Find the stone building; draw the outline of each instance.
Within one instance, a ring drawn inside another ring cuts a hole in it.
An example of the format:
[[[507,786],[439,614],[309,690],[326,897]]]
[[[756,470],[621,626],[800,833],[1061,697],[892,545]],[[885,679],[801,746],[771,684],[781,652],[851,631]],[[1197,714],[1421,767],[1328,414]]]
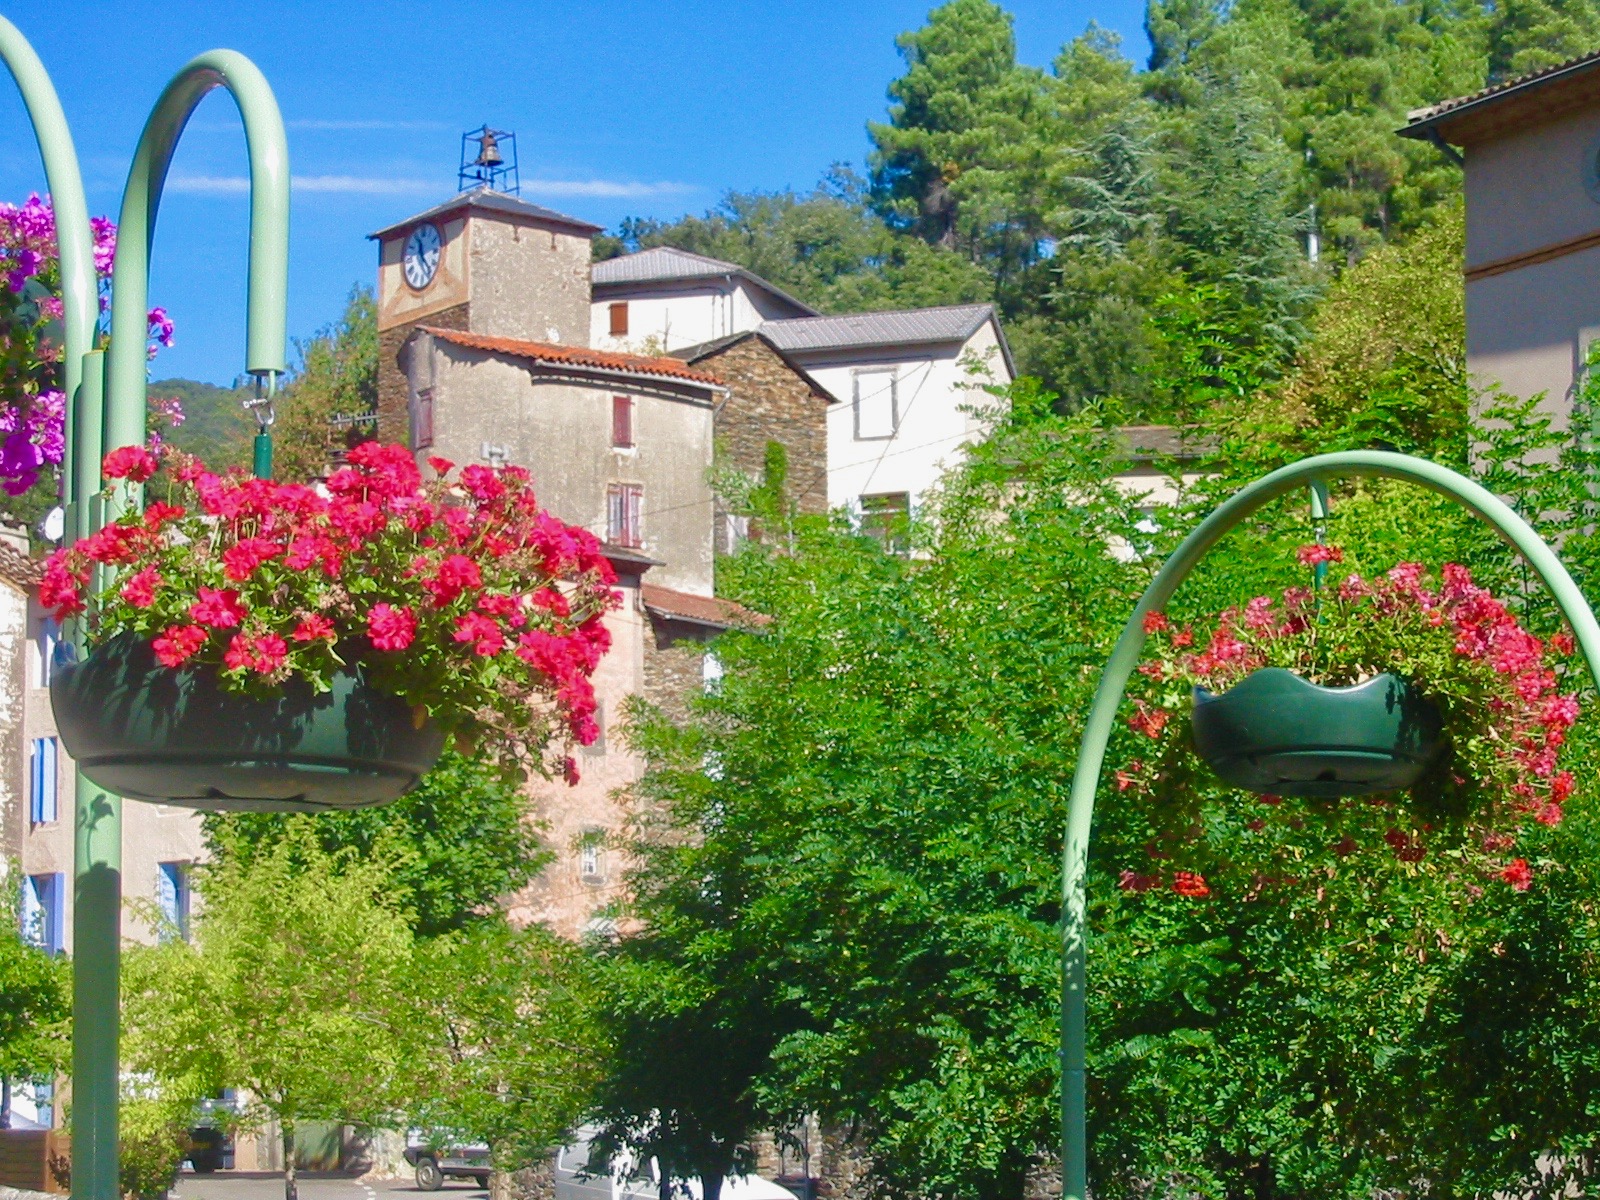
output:
[[[1549,410],[1563,417],[1600,329],[1600,291],[1593,283],[1600,271],[1600,56],[1600,52],[1413,112],[1400,135],[1433,142],[1446,155],[1463,164],[1466,201],[1465,277],[1468,370],[1476,390],[1497,385],[1523,398],[1543,393]]]
[[[615,734],[620,712],[632,695],[677,711],[715,669],[704,644],[729,626],[755,619],[715,596],[715,509],[711,478],[717,437],[764,446],[767,437],[796,438],[806,456],[822,443],[822,402],[807,389],[807,407],[786,424],[765,423],[771,404],[738,398],[717,372],[675,357],[590,347],[589,239],[597,227],[508,196],[478,189],[379,232],[379,437],[408,442],[422,464],[433,455],[458,463],[518,464],[530,469],[541,503],[560,518],[596,533],[618,574],[622,606],[607,619],[613,642],[595,677],[601,738],[578,753],[580,781],[530,783],[537,816],[545,823],[555,860],[535,883],[507,902],[515,920],[540,920],[569,937],[604,929],[604,910],[618,895],[622,867],[616,847],[627,818],[615,797],[639,776],[643,765]]]
[[[764,481],[769,443],[782,444],[787,458],[786,498],[794,512],[817,514],[827,510],[827,442],[825,421],[832,398],[821,385],[761,331],[751,330],[671,352],[673,357],[718,376],[727,385],[727,395],[715,409],[714,428],[719,464],[739,472],[755,483]],[[718,552],[731,553],[748,530],[746,522],[719,504],[715,518],[715,542]]]

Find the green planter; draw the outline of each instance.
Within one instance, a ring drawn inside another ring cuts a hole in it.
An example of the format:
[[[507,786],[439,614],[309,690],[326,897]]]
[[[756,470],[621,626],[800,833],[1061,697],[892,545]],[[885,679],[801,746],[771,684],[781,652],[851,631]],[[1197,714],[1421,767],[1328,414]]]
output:
[[[409,790],[441,754],[445,737],[431,721],[418,728],[407,705],[367,683],[364,666],[356,659],[334,678],[331,692],[318,695],[304,682],[292,680],[268,698],[225,691],[212,667],[164,668],[145,639],[123,634],[91,652],[83,661],[56,667],[51,683],[51,699],[60,738],[81,772],[99,786],[124,797],[215,811],[322,811],[387,803]]]
[[[1193,732],[1196,751],[1225,783],[1261,794],[1333,798],[1405,789],[1419,781],[1441,748],[1441,720],[1437,708],[1408,683],[1390,673],[1344,688],[1324,688],[1280,667],[1257,670],[1222,695],[1194,689]]]

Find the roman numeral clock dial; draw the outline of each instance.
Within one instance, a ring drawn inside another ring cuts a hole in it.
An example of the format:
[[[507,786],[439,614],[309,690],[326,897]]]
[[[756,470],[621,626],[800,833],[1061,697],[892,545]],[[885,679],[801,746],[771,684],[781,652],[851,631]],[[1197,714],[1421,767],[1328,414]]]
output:
[[[409,234],[404,245],[402,265],[405,279],[413,289],[420,290],[426,287],[433,279],[439,263],[442,239],[438,228],[429,222],[418,226]]]

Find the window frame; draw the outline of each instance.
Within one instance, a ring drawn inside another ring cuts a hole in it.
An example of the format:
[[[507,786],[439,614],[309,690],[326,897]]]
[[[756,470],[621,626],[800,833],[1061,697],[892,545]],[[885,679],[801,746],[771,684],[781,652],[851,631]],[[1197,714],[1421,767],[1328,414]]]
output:
[[[608,308],[608,328],[609,336],[616,337],[629,337],[630,317],[628,301],[610,302]]]
[[[881,542],[888,553],[905,554],[909,549],[909,526],[911,518],[911,494],[906,491],[864,494],[857,498],[861,513],[860,529],[862,533]],[[878,504],[872,502],[888,502]]]
[[[28,805],[30,827],[39,827],[57,824],[60,819],[60,754],[59,739],[52,734],[31,739],[29,745],[29,792]]]
[[[643,548],[642,513],[643,484],[615,482],[607,486],[607,542],[613,545],[633,549]]]
[[[858,369],[852,372],[853,437],[857,441],[870,441],[891,440],[897,435],[901,416],[898,404],[898,369],[892,368]],[[888,375],[890,428],[888,433],[862,434],[862,380]]]
[[[611,398],[612,404],[612,448],[616,450],[631,450],[636,449],[634,418],[636,403],[632,396],[623,394],[613,394]]]
[[[176,930],[176,936],[184,941],[189,941],[192,892],[189,876],[191,863],[183,861],[163,861],[157,863],[156,898],[162,913]],[[168,911],[165,902],[165,891],[169,884],[172,892],[172,910]],[[171,930],[162,930],[160,934],[162,940],[170,940],[172,936]]]

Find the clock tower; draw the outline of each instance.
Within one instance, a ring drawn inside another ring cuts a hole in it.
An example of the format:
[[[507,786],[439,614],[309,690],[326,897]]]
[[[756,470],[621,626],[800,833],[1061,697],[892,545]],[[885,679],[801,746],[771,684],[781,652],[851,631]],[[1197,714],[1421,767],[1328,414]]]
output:
[[[522,340],[587,347],[590,333],[590,239],[601,227],[481,186],[369,236],[380,244],[377,299],[379,340],[378,437],[384,441],[410,441],[416,397],[410,396],[401,354],[408,335],[418,325]]]

